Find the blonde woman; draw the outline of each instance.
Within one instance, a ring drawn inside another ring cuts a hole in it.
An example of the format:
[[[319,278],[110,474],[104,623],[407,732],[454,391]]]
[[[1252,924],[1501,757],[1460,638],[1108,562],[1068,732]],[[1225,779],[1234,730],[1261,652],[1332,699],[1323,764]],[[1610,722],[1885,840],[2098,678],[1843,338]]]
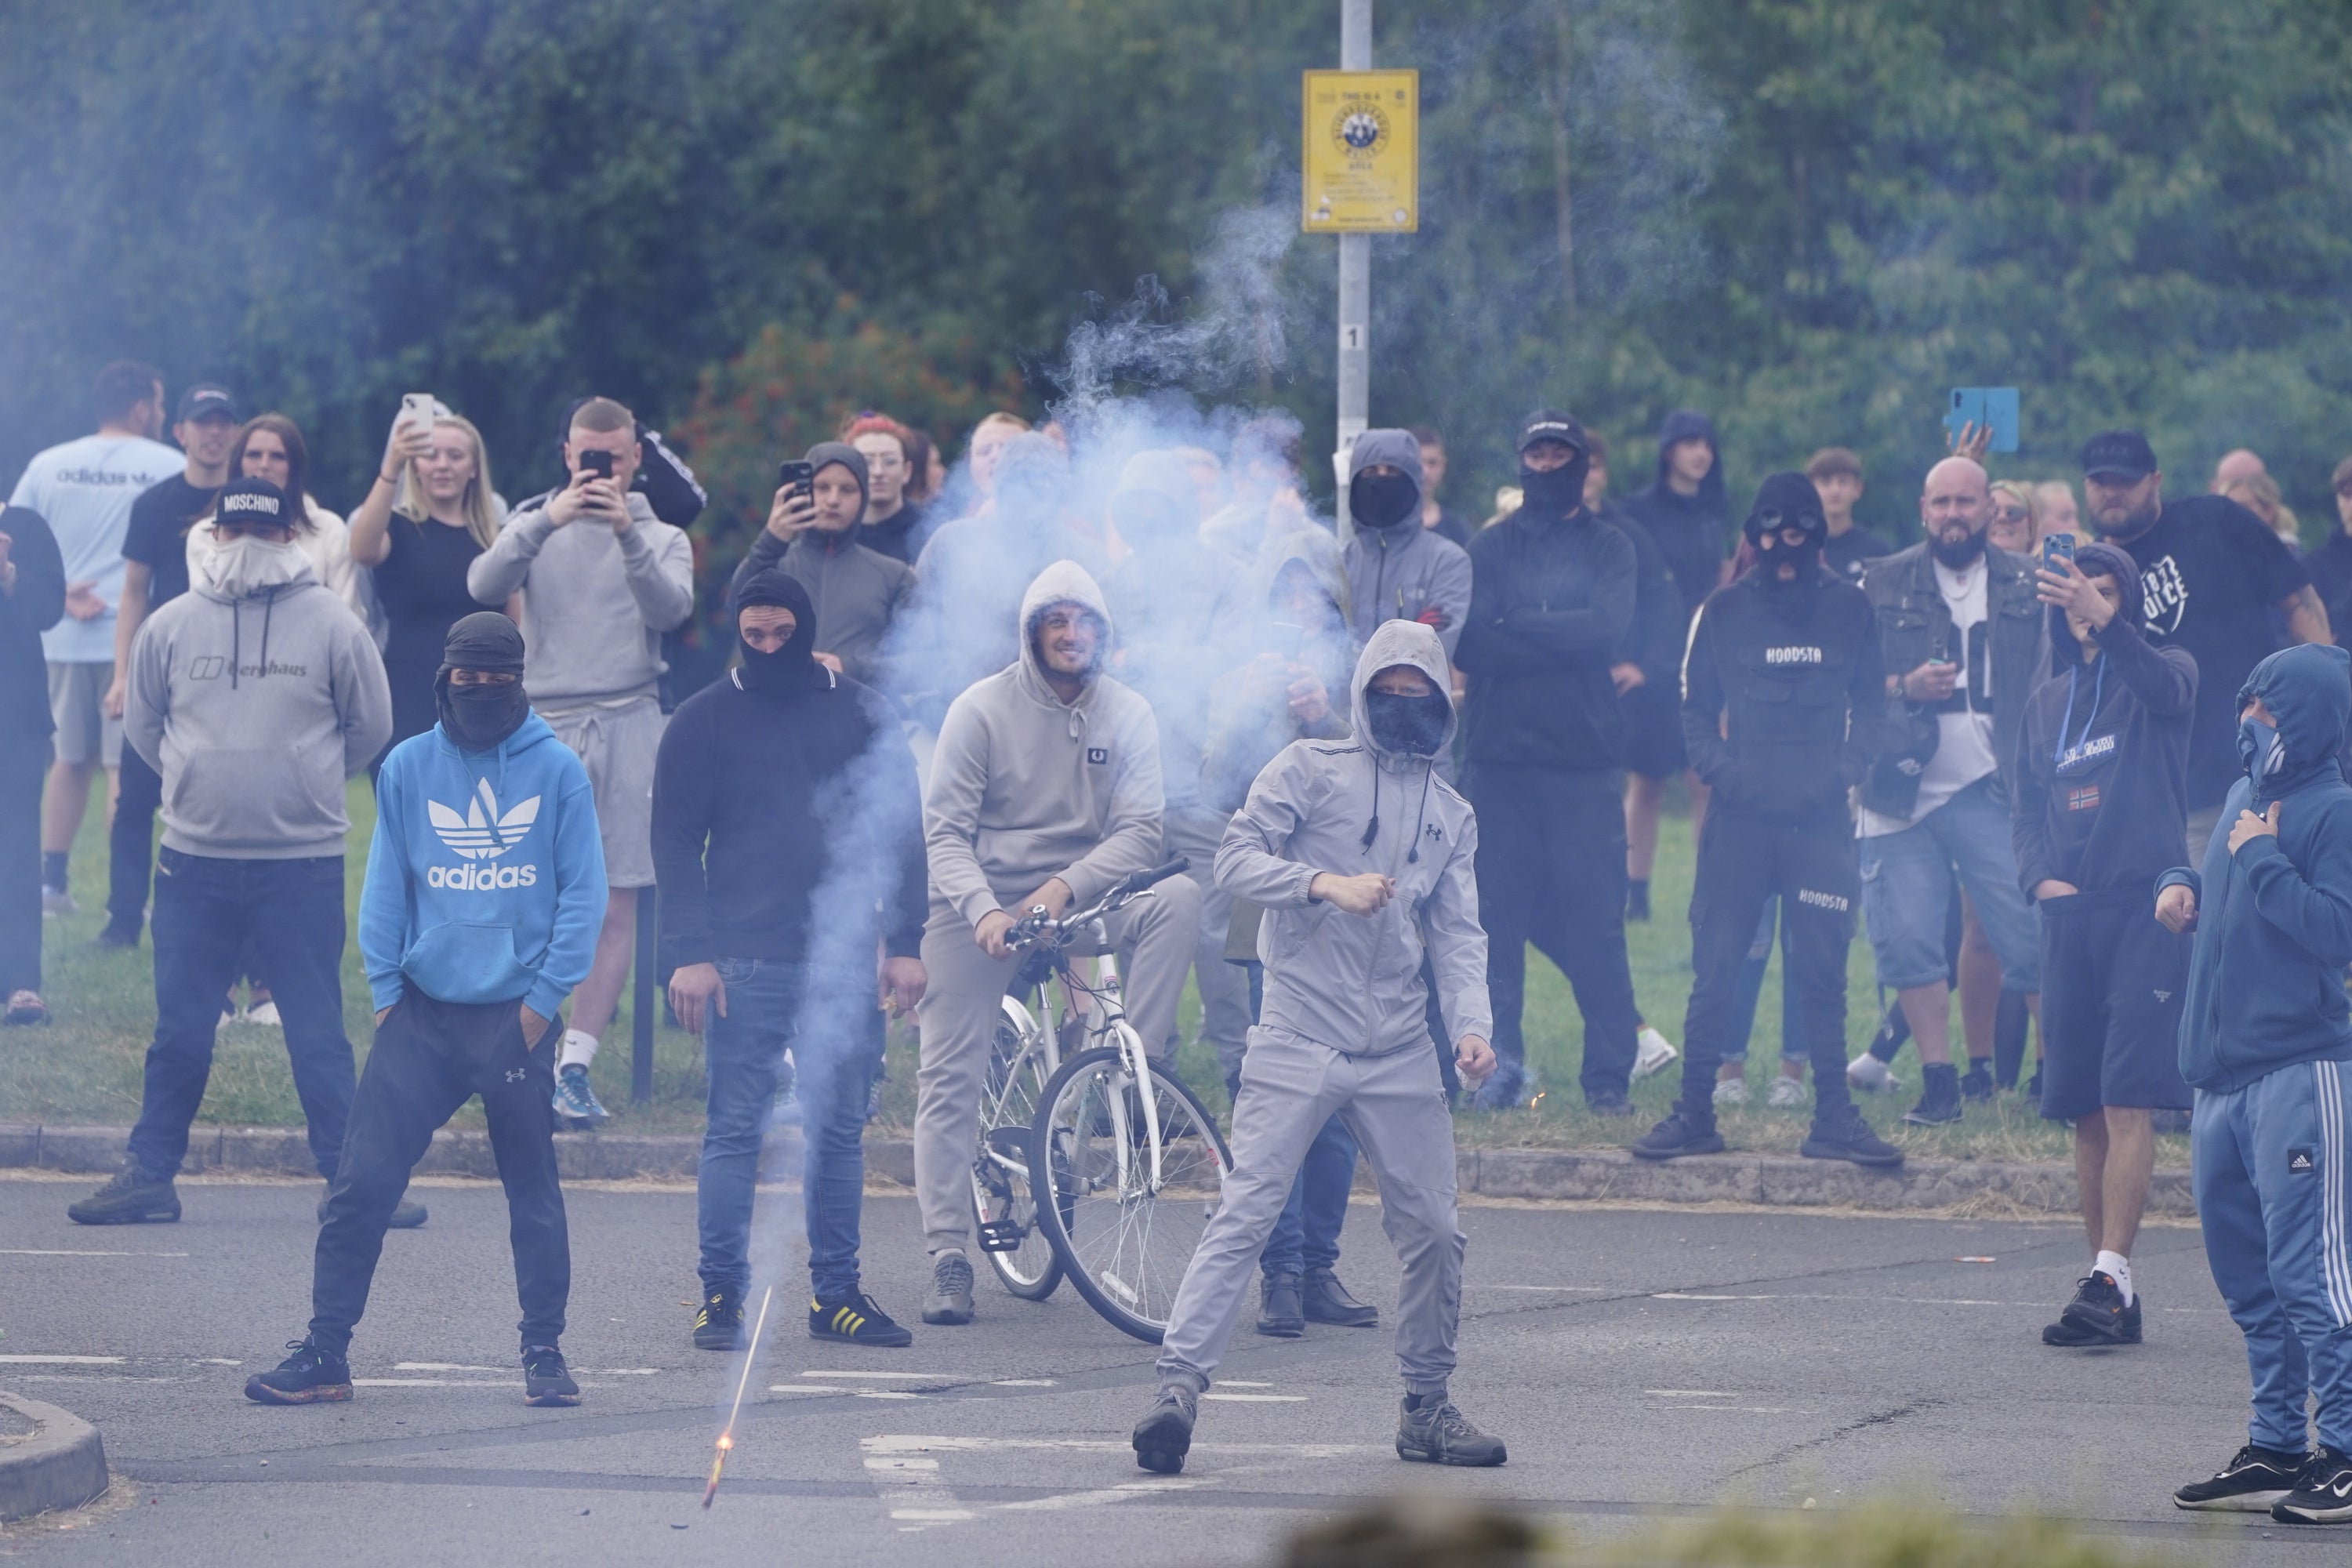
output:
[[[1999,548],[2021,555],[2034,552],[2040,534],[2040,507],[2032,486],[2003,479],[1989,486],[1992,512],[1988,531],[1990,542]]]
[[[290,501],[299,501],[292,539],[311,564],[321,583],[365,622],[367,616],[367,585],[355,568],[343,518],[318,505],[307,489],[308,446],[297,423],[281,413],[264,413],[247,422],[239,430],[228,464],[230,478],[259,479],[278,487]],[[203,563],[216,542],[210,510],[189,530],[186,546],[190,582],[204,582]]]
[[[394,422],[373,486],[351,519],[350,542],[353,560],[373,571],[375,597],[388,625],[383,658],[393,696],[394,744],[431,729],[438,719],[433,685],[451,626],[481,608],[466,588],[471,563],[495,542],[501,523],[484,444],[475,426],[436,403],[431,425],[404,419]]]

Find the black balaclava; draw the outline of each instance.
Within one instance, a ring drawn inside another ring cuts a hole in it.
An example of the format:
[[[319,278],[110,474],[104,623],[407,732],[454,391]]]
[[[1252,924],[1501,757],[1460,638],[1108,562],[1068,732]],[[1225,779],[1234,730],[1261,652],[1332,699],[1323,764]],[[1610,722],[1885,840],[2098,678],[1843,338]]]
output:
[[[483,611],[466,616],[454,624],[446,636],[443,661],[433,682],[436,706],[443,731],[463,752],[492,751],[515,732],[530,714],[530,702],[521,679],[524,669],[525,643],[517,626],[501,612]],[[454,687],[451,678],[457,668],[515,675],[513,682]]]
[[[1813,481],[1802,473],[1783,470],[1764,479],[1742,530],[1745,536],[1757,549],[1765,584],[1784,589],[1811,583],[1816,577],[1827,532],[1824,509]],[[1780,530],[1791,526],[1801,527],[1807,534],[1804,544],[1791,548],[1778,538]],[[1782,582],[1777,567],[1793,559],[1798,569],[1793,581]],[[1773,538],[1769,548],[1764,542],[1768,535]]]
[[[1443,740],[1451,712],[1451,700],[1442,691],[1414,698],[1369,689],[1364,694],[1367,720],[1374,742],[1384,751],[1419,756],[1432,756]]]
[[[828,671],[814,660],[815,614],[806,588],[793,575],[773,566],[751,575],[733,595],[733,610],[739,618],[738,641],[741,662],[736,677],[740,689],[759,696],[783,697],[827,684]],[[796,626],[782,647],[772,653],[756,650],[742,639],[740,628],[740,612],[754,605],[778,605],[791,610]]]
[[[1367,471],[1356,475],[1349,483],[1349,517],[1370,528],[1383,530],[1400,526],[1416,513],[1420,500],[1420,487],[1410,476],[1401,472],[1381,474]]]
[[[1568,414],[1546,407],[1530,414],[1521,424],[1516,446],[1521,458],[1518,476],[1523,509],[1530,519],[1569,519],[1583,508],[1583,490],[1590,468],[1590,441],[1580,423]],[[1575,455],[1569,463],[1549,471],[1536,470],[1526,464],[1525,454],[1531,446],[1545,440],[1560,442],[1573,448]]]

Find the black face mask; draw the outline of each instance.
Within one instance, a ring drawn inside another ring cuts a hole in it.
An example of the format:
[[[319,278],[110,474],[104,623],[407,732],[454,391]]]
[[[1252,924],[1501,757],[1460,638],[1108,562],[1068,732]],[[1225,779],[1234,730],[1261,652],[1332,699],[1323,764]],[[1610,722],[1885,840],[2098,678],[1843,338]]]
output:
[[[1405,473],[1382,475],[1367,472],[1358,474],[1349,484],[1349,513],[1352,520],[1370,528],[1383,530],[1398,527],[1412,518],[1420,499],[1418,485]]]
[[[492,750],[515,732],[531,711],[521,679],[488,684],[457,686],[444,673],[436,681],[436,708],[444,730],[461,750],[478,752]]]
[[[1948,568],[1957,571],[1972,565],[1983,555],[1987,542],[1987,531],[1981,530],[1949,545],[1939,537],[1930,539],[1930,553],[1935,560]]]
[[[1792,547],[1780,542],[1768,550],[1759,546],[1759,569],[1768,586],[1783,589],[1794,588],[1815,580],[1823,548],[1818,536],[1811,536],[1803,544]],[[1795,576],[1785,580],[1780,574],[1779,566],[1791,562],[1796,565]]]
[[[1580,452],[1570,463],[1550,470],[1537,470],[1523,464],[1518,474],[1524,507],[1534,517],[1568,517],[1583,507],[1583,488],[1589,469],[1589,458]]]
[[[1433,755],[1443,740],[1451,712],[1450,701],[1442,692],[1415,698],[1371,689],[1365,694],[1368,723],[1374,743],[1387,752],[1420,756]]]

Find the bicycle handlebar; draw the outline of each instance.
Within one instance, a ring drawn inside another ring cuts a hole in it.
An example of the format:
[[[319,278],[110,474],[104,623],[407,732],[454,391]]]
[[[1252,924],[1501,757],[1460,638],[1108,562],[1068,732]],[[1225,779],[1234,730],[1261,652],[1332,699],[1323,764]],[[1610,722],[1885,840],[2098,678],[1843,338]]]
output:
[[[1160,882],[1188,869],[1189,858],[1179,855],[1160,866],[1134,873],[1115,882],[1094,906],[1056,920],[1044,917],[1042,906],[1019,919],[1005,938],[1006,946],[1015,951],[1026,951],[1050,940],[1064,946],[1093,921],[1138,897]]]

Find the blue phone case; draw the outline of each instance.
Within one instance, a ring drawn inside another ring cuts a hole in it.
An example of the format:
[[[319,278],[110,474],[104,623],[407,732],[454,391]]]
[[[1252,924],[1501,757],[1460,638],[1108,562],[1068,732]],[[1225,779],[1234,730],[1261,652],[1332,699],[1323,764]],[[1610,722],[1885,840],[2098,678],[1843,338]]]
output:
[[[2014,387],[1989,388],[1954,388],[1950,395],[1950,406],[1942,423],[1956,439],[1965,426],[1990,426],[1992,433],[1990,452],[2014,453],[2019,449],[2019,391]]]

